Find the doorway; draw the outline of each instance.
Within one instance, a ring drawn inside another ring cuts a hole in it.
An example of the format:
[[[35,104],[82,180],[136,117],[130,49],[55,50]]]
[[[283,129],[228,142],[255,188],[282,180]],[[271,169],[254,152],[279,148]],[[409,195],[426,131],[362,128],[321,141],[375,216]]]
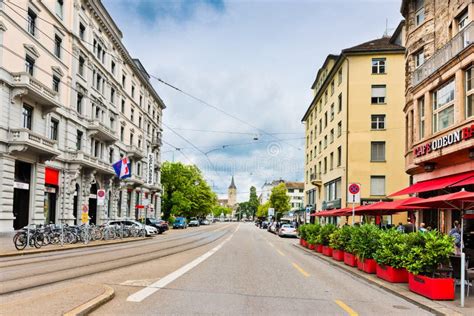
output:
[[[78,218],[77,214],[78,214],[79,205],[79,201],[80,187],[76,182],[75,189],[73,200],[73,215],[75,219],[76,224],[79,224]]]
[[[50,186],[45,186],[44,207],[44,218],[45,216],[44,224],[52,224],[56,223],[56,192],[57,188]]]
[[[31,172],[32,169],[31,164],[24,162],[16,160],[15,163],[15,179],[14,183],[13,206],[13,214],[15,218],[13,222],[13,228],[16,230],[20,229],[28,225],[29,221],[30,188]]]
[[[89,219],[89,224],[94,224],[94,226],[97,222],[97,218],[96,220],[97,214],[97,184],[95,183],[91,185],[91,186],[89,198],[89,215],[90,221]]]

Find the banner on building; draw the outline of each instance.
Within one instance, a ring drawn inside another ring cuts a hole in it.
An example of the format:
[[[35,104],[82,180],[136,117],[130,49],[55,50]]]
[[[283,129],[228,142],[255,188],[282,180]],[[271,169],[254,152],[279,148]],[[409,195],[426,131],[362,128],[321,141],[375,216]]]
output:
[[[155,164],[154,158],[154,154],[152,153],[148,153],[147,158],[147,184],[149,185],[153,185],[154,183],[154,162]]]

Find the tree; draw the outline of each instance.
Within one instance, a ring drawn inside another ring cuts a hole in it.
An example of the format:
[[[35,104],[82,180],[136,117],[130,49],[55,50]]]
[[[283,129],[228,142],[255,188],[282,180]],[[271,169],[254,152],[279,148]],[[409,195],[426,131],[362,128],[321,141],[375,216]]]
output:
[[[268,215],[268,210],[270,206],[270,201],[267,201],[266,203],[259,205],[257,211],[256,216],[260,218],[263,217],[267,217]]]
[[[239,214],[239,218],[242,218],[245,213],[245,217],[249,218],[253,213],[252,214],[253,210],[251,209],[250,202],[249,201],[238,203],[237,212]]]
[[[195,165],[185,165],[179,162],[178,163],[164,162],[161,171],[161,180],[163,188],[162,207],[165,219],[168,219],[170,215],[190,217],[203,217],[211,213],[217,201],[217,196],[211,189],[204,179],[200,170]]]
[[[287,189],[285,184],[284,183],[280,183],[272,189],[269,201],[270,201],[270,206],[275,209],[275,217],[278,218],[278,214],[282,215],[282,213],[289,211],[291,207],[290,204],[290,198],[287,194]]]
[[[248,204],[249,202],[249,209],[253,218],[256,214],[260,203],[259,202],[256,189],[254,186],[251,186],[250,189],[250,194]]]
[[[231,214],[232,210],[231,208],[219,205],[214,205],[213,210],[212,212],[214,217],[220,217],[222,213],[225,216],[229,214]]]

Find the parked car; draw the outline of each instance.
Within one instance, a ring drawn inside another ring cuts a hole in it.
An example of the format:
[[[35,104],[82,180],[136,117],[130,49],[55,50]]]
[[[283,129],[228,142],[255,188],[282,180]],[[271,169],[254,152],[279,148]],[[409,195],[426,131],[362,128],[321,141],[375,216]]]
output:
[[[263,221],[261,227],[263,229],[267,229],[269,225],[269,222],[265,221]]]
[[[157,221],[162,228],[163,226],[164,231],[170,230],[169,229],[169,223],[167,221],[161,220],[157,220]]]
[[[276,235],[277,231],[277,222],[272,222],[268,227],[268,231],[272,233],[275,233]]]
[[[188,225],[190,227],[199,227],[200,225],[199,221],[195,219],[193,220],[191,220]]]
[[[186,219],[183,217],[177,217],[174,222],[173,225],[173,229],[178,229],[178,228],[182,229],[186,229],[188,225]]]
[[[132,220],[113,220],[115,221],[110,221],[106,224],[109,225],[118,225],[131,226],[135,225],[141,227],[143,227],[144,226],[146,231],[146,236],[150,236],[158,234],[159,232],[157,228],[149,225],[144,225],[145,224],[138,222],[140,221]]]
[[[167,222],[160,220],[159,220],[152,218],[147,218],[146,220],[146,224],[154,227],[158,229],[158,233],[161,234],[165,231],[168,230],[168,226]]]
[[[280,228],[278,232],[278,235],[281,237],[289,236],[293,237],[297,237],[297,232],[295,227],[291,224],[283,224]]]
[[[210,225],[210,222],[206,219],[200,221],[200,225]]]

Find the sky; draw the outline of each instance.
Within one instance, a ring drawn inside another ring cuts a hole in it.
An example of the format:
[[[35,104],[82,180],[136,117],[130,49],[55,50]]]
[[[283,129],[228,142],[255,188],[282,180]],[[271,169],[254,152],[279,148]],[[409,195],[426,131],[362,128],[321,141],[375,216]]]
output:
[[[227,197],[227,188],[233,175],[238,191],[238,201],[248,200],[250,185],[260,190],[265,181],[280,179],[291,181],[304,181],[304,126],[300,121],[312,99],[311,86],[319,68],[328,54],[338,54],[341,50],[382,36],[387,30],[391,34],[402,18],[400,11],[401,0],[383,0],[267,1],[184,0],[178,1],[140,0],[101,0],[123,33],[123,41],[132,56],[140,60],[149,73],[180,89],[183,93],[152,79],[152,83],[167,107],[163,113],[163,134],[162,161],[177,161],[198,166],[213,189],[222,198]]]

